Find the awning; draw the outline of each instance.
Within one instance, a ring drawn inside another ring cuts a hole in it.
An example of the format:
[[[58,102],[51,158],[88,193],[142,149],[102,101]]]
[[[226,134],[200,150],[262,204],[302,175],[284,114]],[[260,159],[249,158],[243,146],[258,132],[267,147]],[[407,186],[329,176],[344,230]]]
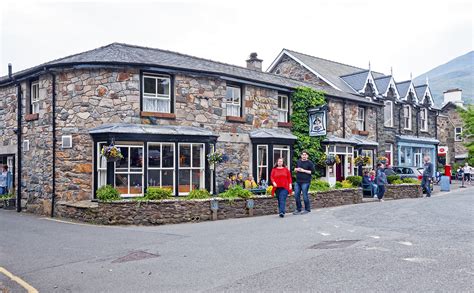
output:
[[[217,137],[218,135],[214,134],[212,131],[202,128],[187,126],[158,125],[135,124],[121,123],[114,123],[112,124],[105,124],[95,128],[90,129],[89,134],[93,135],[104,134],[128,134],[155,135],[167,135],[190,136],[210,136]]]
[[[432,138],[428,137],[419,137],[407,135],[396,135],[396,138],[401,141],[406,141],[422,143],[429,144],[439,144],[439,140],[437,139]]]
[[[287,131],[282,130],[278,129],[260,129],[250,132],[250,135],[249,135],[251,139],[279,139],[296,140],[297,138],[296,136]]]
[[[327,137],[322,141],[325,143],[334,143],[347,144],[359,146],[371,146],[376,147],[378,146],[378,142],[370,140],[366,138],[359,135],[354,135],[347,138],[343,138],[332,135],[327,135]]]

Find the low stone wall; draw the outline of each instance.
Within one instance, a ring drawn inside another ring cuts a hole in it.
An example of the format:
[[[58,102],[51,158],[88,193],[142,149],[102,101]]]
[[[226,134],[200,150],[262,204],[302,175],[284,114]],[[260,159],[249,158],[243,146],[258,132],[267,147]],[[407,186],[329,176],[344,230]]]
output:
[[[384,197],[387,198],[394,199],[415,198],[422,197],[423,195],[421,185],[417,184],[401,184],[399,185],[386,185],[386,191]]]
[[[138,201],[128,200],[113,202],[81,202],[77,203],[63,202],[58,202],[56,209],[56,216],[98,224],[113,225],[154,225],[205,221],[213,219],[213,213],[210,199],[200,200],[190,200],[171,199],[159,201]],[[216,216],[218,220],[224,219],[277,214],[277,199],[267,196],[253,198],[254,206],[250,211],[247,207],[247,200],[241,199],[230,200],[218,199],[218,208]],[[343,190],[333,190],[324,192],[312,193],[310,197],[312,208],[317,208],[362,203],[362,189],[345,189]],[[293,196],[287,200],[287,212],[292,212],[295,206]]]

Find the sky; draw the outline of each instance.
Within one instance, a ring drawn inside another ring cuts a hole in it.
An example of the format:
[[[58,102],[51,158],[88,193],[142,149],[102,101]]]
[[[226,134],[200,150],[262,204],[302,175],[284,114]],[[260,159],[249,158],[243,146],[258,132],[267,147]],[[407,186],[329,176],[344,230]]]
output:
[[[373,70],[389,74],[391,67],[396,81],[408,80],[411,74],[415,77],[458,56],[474,50],[473,27],[474,10],[472,1],[459,0],[441,1],[406,0],[378,1],[366,0],[260,1],[256,0],[226,1],[108,1],[20,1],[2,0],[0,4],[0,76],[7,75],[7,63],[12,63],[14,72],[69,55],[117,42],[164,49],[245,67],[245,61],[251,52],[257,52],[265,71],[283,48],[364,68],[370,63]]]

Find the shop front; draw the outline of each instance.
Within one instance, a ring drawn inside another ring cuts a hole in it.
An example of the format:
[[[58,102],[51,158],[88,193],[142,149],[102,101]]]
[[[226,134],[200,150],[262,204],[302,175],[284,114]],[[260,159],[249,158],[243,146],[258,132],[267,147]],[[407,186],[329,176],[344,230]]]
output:
[[[111,124],[95,128],[90,131],[95,146],[94,151],[94,164],[95,168],[94,183],[94,197],[97,189],[107,184],[114,186],[120,193],[122,197],[133,197],[142,196],[148,187],[172,188],[174,196],[186,195],[193,189],[206,189],[213,193],[215,189],[215,177],[206,158],[209,153],[213,151],[218,137],[210,131],[196,127],[144,125],[136,124]],[[101,153],[102,147],[113,145],[119,148],[123,157],[115,161],[109,161]]]
[[[418,137],[406,136],[401,135],[397,137],[398,158],[399,166],[412,167],[422,168],[424,164],[423,158],[426,156],[430,157],[431,161],[434,165],[434,169],[436,170],[437,161],[437,147],[440,142],[436,139],[426,138],[422,137]]]

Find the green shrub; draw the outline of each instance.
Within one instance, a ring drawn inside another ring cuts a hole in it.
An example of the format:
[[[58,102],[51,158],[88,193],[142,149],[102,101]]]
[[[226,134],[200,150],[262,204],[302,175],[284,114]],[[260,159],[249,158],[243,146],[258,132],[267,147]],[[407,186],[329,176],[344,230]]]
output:
[[[343,186],[341,182],[340,181],[336,181],[334,188],[336,189],[340,189],[344,187]]]
[[[342,186],[342,188],[353,188],[354,186],[352,182],[348,180],[343,180],[341,184]]]
[[[398,180],[400,180],[400,176],[398,175],[389,175],[388,177],[387,175],[387,180],[389,184],[393,184],[393,181]]]
[[[402,179],[403,183],[416,184],[420,184],[420,181],[416,179],[412,178],[404,178]]]
[[[318,179],[314,179],[316,180],[312,180],[310,184],[310,188],[308,188],[312,191],[326,191],[330,189],[330,186],[328,182]]]
[[[4,195],[0,195],[0,200],[4,200],[11,199],[13,196],[10,194],[6,194]]]
[[[346,179],[346,180],[351,182],[353,186],[353,187],[357,187],[361,186],[362,180],[362,176],[348,176]]]
[[[254,195],[248,190],[244,189],[240,186],[237,186],[230,188],[226,191],[218,195],[222,198],[229,199],[243,198],[245,199],[250,198]]]
[[[195,189],[190,192],[186,198],[187,199],[203,199],[210,198],[211,196],[211,194],[205,189]]]
[[[110,185],[106,185],[99,188],[96,193],[98,199],[102,201],[109,201],[120,200],[120,195],[119,191]]]
[[[393,180],[391,184],[397,185],[405,183],[404,182],[404,181],[400,179],[395,179],[397,180]]]
[[[159,200],[168,198],[172,197],[172,189],[166,188],[152,187],[148,187],[146,192],[145,197],[147,200]]]

